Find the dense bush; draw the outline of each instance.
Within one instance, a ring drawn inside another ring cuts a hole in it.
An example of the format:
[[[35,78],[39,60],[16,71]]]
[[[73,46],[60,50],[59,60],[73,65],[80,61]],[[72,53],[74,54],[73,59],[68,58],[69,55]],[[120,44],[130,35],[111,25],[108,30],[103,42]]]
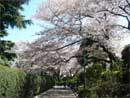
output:
[[[24,88],[22,88],[25,83],[26,73],[21,71],[16,71],[18,70],[8,68],[6,67],[0,66],[0,98],[20,98],[21,94],[22,96],[23,89]]]
[[[113,68],[111,69],[103,67],[105,66],[100,64],[95,64],[87,68],[86,69],[86,75],[85,74],[84,76],[84,72],[79,73],[79,75],[76,75],[72,78],[70,78],[69,82],[72,87],[72,89],[76,90],[76,91],[79,95],[80,98],[111,98],[127,98],[129,91],[130,87],[129,84],[121,82],[122,78],[123,71],[122,70],[123,63],[121,61],[117,62],[113,62]],[[84,88],[84,81],[85,75],[86,77],[86,88]]]
[[[13,69],[6,67],[0,66],[0,98],[33,98],[33,96],[38,94],[50,88],[54,85],[54,81],[53,81],[52,77],[49,76],[45,74],[39,73],[26,73],[22,71],[14,69]]]
[[[23,86],[25,87],[24,90],[25,90],[24,94],[24,98],[32,98],[33,96],[43,92],[44,91],[45,91],[50,88],[54,85],[54,81],[51,76],[47,75],[48,74],[38,73],[28,73],[26,79],[26,84]]]

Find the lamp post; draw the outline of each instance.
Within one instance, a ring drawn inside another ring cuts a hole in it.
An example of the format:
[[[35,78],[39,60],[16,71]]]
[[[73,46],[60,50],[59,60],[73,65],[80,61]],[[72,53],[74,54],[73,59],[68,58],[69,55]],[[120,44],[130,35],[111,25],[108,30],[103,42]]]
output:
[[[84,69],[84,89],[86,89],[86,84],[87,80],[86,75],[86,65],[88,65],[88,59],[87,61],[88,56],[87,51],[83,51],[83,65],[82,65]]]
[[[66,74],[63,75],[64,81],[64,86],[66,89]]]

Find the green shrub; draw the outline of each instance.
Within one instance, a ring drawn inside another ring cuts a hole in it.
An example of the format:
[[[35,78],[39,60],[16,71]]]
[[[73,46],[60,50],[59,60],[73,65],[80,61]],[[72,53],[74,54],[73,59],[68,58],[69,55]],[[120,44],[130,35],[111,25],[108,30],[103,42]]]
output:
[[[45,91],[50,88],[54,85],[54,81],[51,76],[50,76],[46,74],[36,73],[28,73],[27,78],[26,76],[26,81],[27,81],[25,85],[25,89],[24,98],[31,98],[36,95]]]
[[[6,67],[2,66],[0,66],[0,98],[33,98],[33,96],[43,92],[44,91],[50,88],[54,85],[54,82],[52,77],[46,74],[36,73],[26,73],[22,71]]]
[[[80,98],[100,98],[95,94],[97,93],[88,89],[82,89],[79,93]]]
[[[0,98],[20,98],[21,94],[22,96],[23,88],[22,89],[23,85],[25,82],[26,73],[21,71],[18,71],[14,69],[11,69],[7,67],[0,66]]]

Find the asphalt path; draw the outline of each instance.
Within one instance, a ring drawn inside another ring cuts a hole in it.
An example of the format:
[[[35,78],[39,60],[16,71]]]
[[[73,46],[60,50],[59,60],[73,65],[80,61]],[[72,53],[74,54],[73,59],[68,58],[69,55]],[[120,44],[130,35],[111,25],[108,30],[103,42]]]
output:
[[[77,98],[75,93],[68,87],[60,86],[55,86],[51,89],[50,89],[47,91],[41,94],[42,95],[35,96],[35,98]]]

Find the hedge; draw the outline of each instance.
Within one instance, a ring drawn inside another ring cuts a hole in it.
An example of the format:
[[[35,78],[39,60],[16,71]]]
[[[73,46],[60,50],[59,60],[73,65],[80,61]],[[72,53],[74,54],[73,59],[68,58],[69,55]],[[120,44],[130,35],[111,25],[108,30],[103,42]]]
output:
[[[23,95],[25,96],[21,98],[31,98],[35,95],[39,95],[38,94],[43,92],[47,90],[53,86],[54,85],[54,81],[52,77],[46,74],[40,73],[35,74],[37,73],[28,73],[26,77],[26,84],[24,86],[24,90],[25,90]]]
[[[11,68],[6,67],[4,66],[0,66],[0,98],[33,98],[33,96],[38,94],[50,88],[54,85],[54,81],[53,81],[52,77],[46,74],[38,73],[32,74],[34,73],[26,73],[26,72]]]

